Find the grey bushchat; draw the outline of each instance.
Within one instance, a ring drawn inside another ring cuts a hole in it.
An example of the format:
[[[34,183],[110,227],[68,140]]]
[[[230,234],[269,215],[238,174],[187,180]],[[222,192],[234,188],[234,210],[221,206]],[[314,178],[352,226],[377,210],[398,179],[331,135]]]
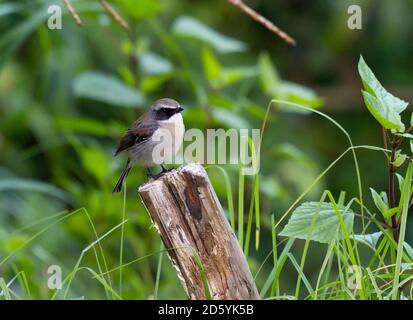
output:
[[[163,164],[171,159],[176,155],[182,144],[185,130],[183,119],[181,113],[183,109],[177,101],[167,98],[163,98],[155,102],[150,109],[137,119],[127,131],[121,139],[114,156],[125,150],[129,156],[125,167],[112,193],[117,193],[121,191],[126,178],[134,165],[139,165],[147,168],[149,175],[151,175],[150,168],[160,164],[163,173],[166,170]]]

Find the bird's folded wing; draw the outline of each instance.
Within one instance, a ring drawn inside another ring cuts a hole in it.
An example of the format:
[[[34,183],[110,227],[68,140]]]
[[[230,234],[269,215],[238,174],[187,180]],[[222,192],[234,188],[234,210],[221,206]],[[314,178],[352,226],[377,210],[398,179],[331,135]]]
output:
[[[131,128],[129,128],[125,135],[121,139],[118,148],[116,151],[115,155],[121,152],[130,148],[136,144],[140,143],[150,138],[153,134],[159,127],[158,123],[155,121],[146,121],[144,122],[138,122],[134,124]]]

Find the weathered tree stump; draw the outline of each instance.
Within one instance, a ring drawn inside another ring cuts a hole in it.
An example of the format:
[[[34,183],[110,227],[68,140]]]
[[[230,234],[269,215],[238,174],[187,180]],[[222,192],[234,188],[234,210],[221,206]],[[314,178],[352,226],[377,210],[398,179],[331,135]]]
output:
[[[224,214],[222,207],[210,182],[206,172],[201,165],[191,164],[166,173],[155,179],[151,180],[139,188],[139,194],[151,217],[168,251],[168,255],[177,271],[189,299],[207,299],[206,292],[204,287],[201,274],[205,275],[212,299],[259,299],[259,295],[244,255],[234,234]]]

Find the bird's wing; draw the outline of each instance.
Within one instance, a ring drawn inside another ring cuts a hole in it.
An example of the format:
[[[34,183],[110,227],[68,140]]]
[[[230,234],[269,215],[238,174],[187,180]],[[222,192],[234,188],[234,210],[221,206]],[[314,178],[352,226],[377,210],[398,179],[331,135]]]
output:
[[[151,137],[154,132],[159,128],[158,122],[153,120],[151,121],[141,121],[137,120],[131,128],[128,129],[126,133],[121,139],[118,147],[115,153],[115,157],[119,153],[130,148],[131,147],[146,140]]]

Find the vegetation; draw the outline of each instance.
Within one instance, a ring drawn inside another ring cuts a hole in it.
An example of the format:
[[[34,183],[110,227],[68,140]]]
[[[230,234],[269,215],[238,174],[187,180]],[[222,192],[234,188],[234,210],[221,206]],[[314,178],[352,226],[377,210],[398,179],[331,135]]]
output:
[[[119,25],[98,1],[70,0],[83,22],[78,26],[62,3],[63,30],[50,30],[47,25],[51,0],[3,1],[0,8],[0,42],[0,299],[185,299],[185,294],[146,212],[137,197],[136,187],[146,180],[145,169],[135,168],[128,179],[128,189],[118,197],[111,193],[125,159],[112,158],[117,142],[130,123],[159,97],[173,97],[185,106],[184,120],[187,128],[263,128],[260,172],[255,176],[242,176],[237,165],[207,166],[208,173],[248,260],[263,299],[413,299],[412,238],[409,210],[412,203],[412,168],[409,148],[413,123],[406,127],[407,103],[391,94],[384,88],[361,57],[358,66],[361,83],[357,80],[356,61],[362,53],[381,81],[411,84],[411,51],[399,49],[411,37],[409,23],[394,23],[407,17],[411,4],[395,0],[391,11],[384,0],[363,5],[364,31],[349,31],[346,27],[346,5],[291,2],[283,5],[272,1],[260,1],[255,8],[296,37],[298,46],[294,49],[226,1],[138,0],[109,0],[127,23],[129,32]],[[49,289],[50,266],[62,267],[62,289]],[[302,29],[296,21],[309,25]],[[380,16],[387,24],[377,22]]]

